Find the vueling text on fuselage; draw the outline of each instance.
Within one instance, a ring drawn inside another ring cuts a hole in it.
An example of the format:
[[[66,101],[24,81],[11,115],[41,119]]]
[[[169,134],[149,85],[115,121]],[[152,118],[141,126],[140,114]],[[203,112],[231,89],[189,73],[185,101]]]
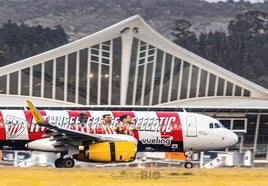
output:
[[[160,117],[156,118],[150,117],[152,118],[146,117],[148,118],[145,117],[141,118],[133,118],[133,122],[130,127],[130,128],[134,129],[138,129],[140,131],[152,131],[171,132],[172,130],[172,123],[176,122],[176,117]],[[102,121],[103,121],[101,117],[88,117],[86,121],[82,122],[79,119],[79,117],[74,117],[54,116],[44,116],[45,120],[52,125],[62,128],[65,128],[70,129],[71,125],[75,125],[81,127],[89,127],[94,130],[95,129],[102,125]],[[119,117],[112,119],[110,127],[111,127],[115,129],[119,122]]]

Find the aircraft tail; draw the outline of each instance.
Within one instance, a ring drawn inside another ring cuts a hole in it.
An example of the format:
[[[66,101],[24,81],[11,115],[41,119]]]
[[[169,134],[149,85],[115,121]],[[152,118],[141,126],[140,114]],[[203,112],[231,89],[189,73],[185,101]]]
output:
[[[32,114],[34,118],[37,123],[37,124],[45,126],[43,125],[46,125],[46,122],[40,113],[37,109],[32,103],[30,100],[26,100],[27,103]]]

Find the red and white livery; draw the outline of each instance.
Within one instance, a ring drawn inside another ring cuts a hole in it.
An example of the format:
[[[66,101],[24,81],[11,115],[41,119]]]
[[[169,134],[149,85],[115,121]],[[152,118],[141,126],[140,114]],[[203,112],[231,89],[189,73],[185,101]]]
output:
[[[148,111],[115,111],[65,110],[37,110],[30,101],[27,101],[30,110],[0,110],[0,149],[35,150],[50,152],[56,152],[61,154],[61,158],[57,159],[55,163],[55,167],[73,167],[75,163],[73,159],[90,162],[127,162],[135,160],[135,156],[137,152],[147,151],[154,152],[176,152],[199,151],[213,150],[222,149],[233,145],[237,143],[238,139],[237,135],[231,131],[223,127],[221,123],[215,119],[208,116],[194,113],[182,112]],[[119,118],[123,115],[128,115],[132,118],[133,124],[131,125],[129,135],[119,134],[115,134],[115,129],[120,122]],[[102,116],[109,113],[112,117],[111,125],[107,128],[105,132],[101,131],[102,121]],[[188,162],[187,167],[193,167]]]

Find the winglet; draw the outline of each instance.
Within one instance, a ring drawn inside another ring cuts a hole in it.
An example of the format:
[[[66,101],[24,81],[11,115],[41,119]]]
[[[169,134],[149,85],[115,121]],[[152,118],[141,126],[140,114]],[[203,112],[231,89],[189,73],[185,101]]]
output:
[[[37,123],[37,124],[41,125],[45,125],[46,123],[44,119],[40,113],[32,103],[30,100],[26,100],[27,103],[32,114],[34,118]]]

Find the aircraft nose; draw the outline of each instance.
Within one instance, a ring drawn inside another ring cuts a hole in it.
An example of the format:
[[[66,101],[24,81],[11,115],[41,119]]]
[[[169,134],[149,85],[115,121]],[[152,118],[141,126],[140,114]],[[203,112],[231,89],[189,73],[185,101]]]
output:
[[[231,130],[229,135],[228,139],[229,137],[229,142],[230,146],[232,146],[236,144],[237,144],[238,140],[238,136],[233,132]]]

